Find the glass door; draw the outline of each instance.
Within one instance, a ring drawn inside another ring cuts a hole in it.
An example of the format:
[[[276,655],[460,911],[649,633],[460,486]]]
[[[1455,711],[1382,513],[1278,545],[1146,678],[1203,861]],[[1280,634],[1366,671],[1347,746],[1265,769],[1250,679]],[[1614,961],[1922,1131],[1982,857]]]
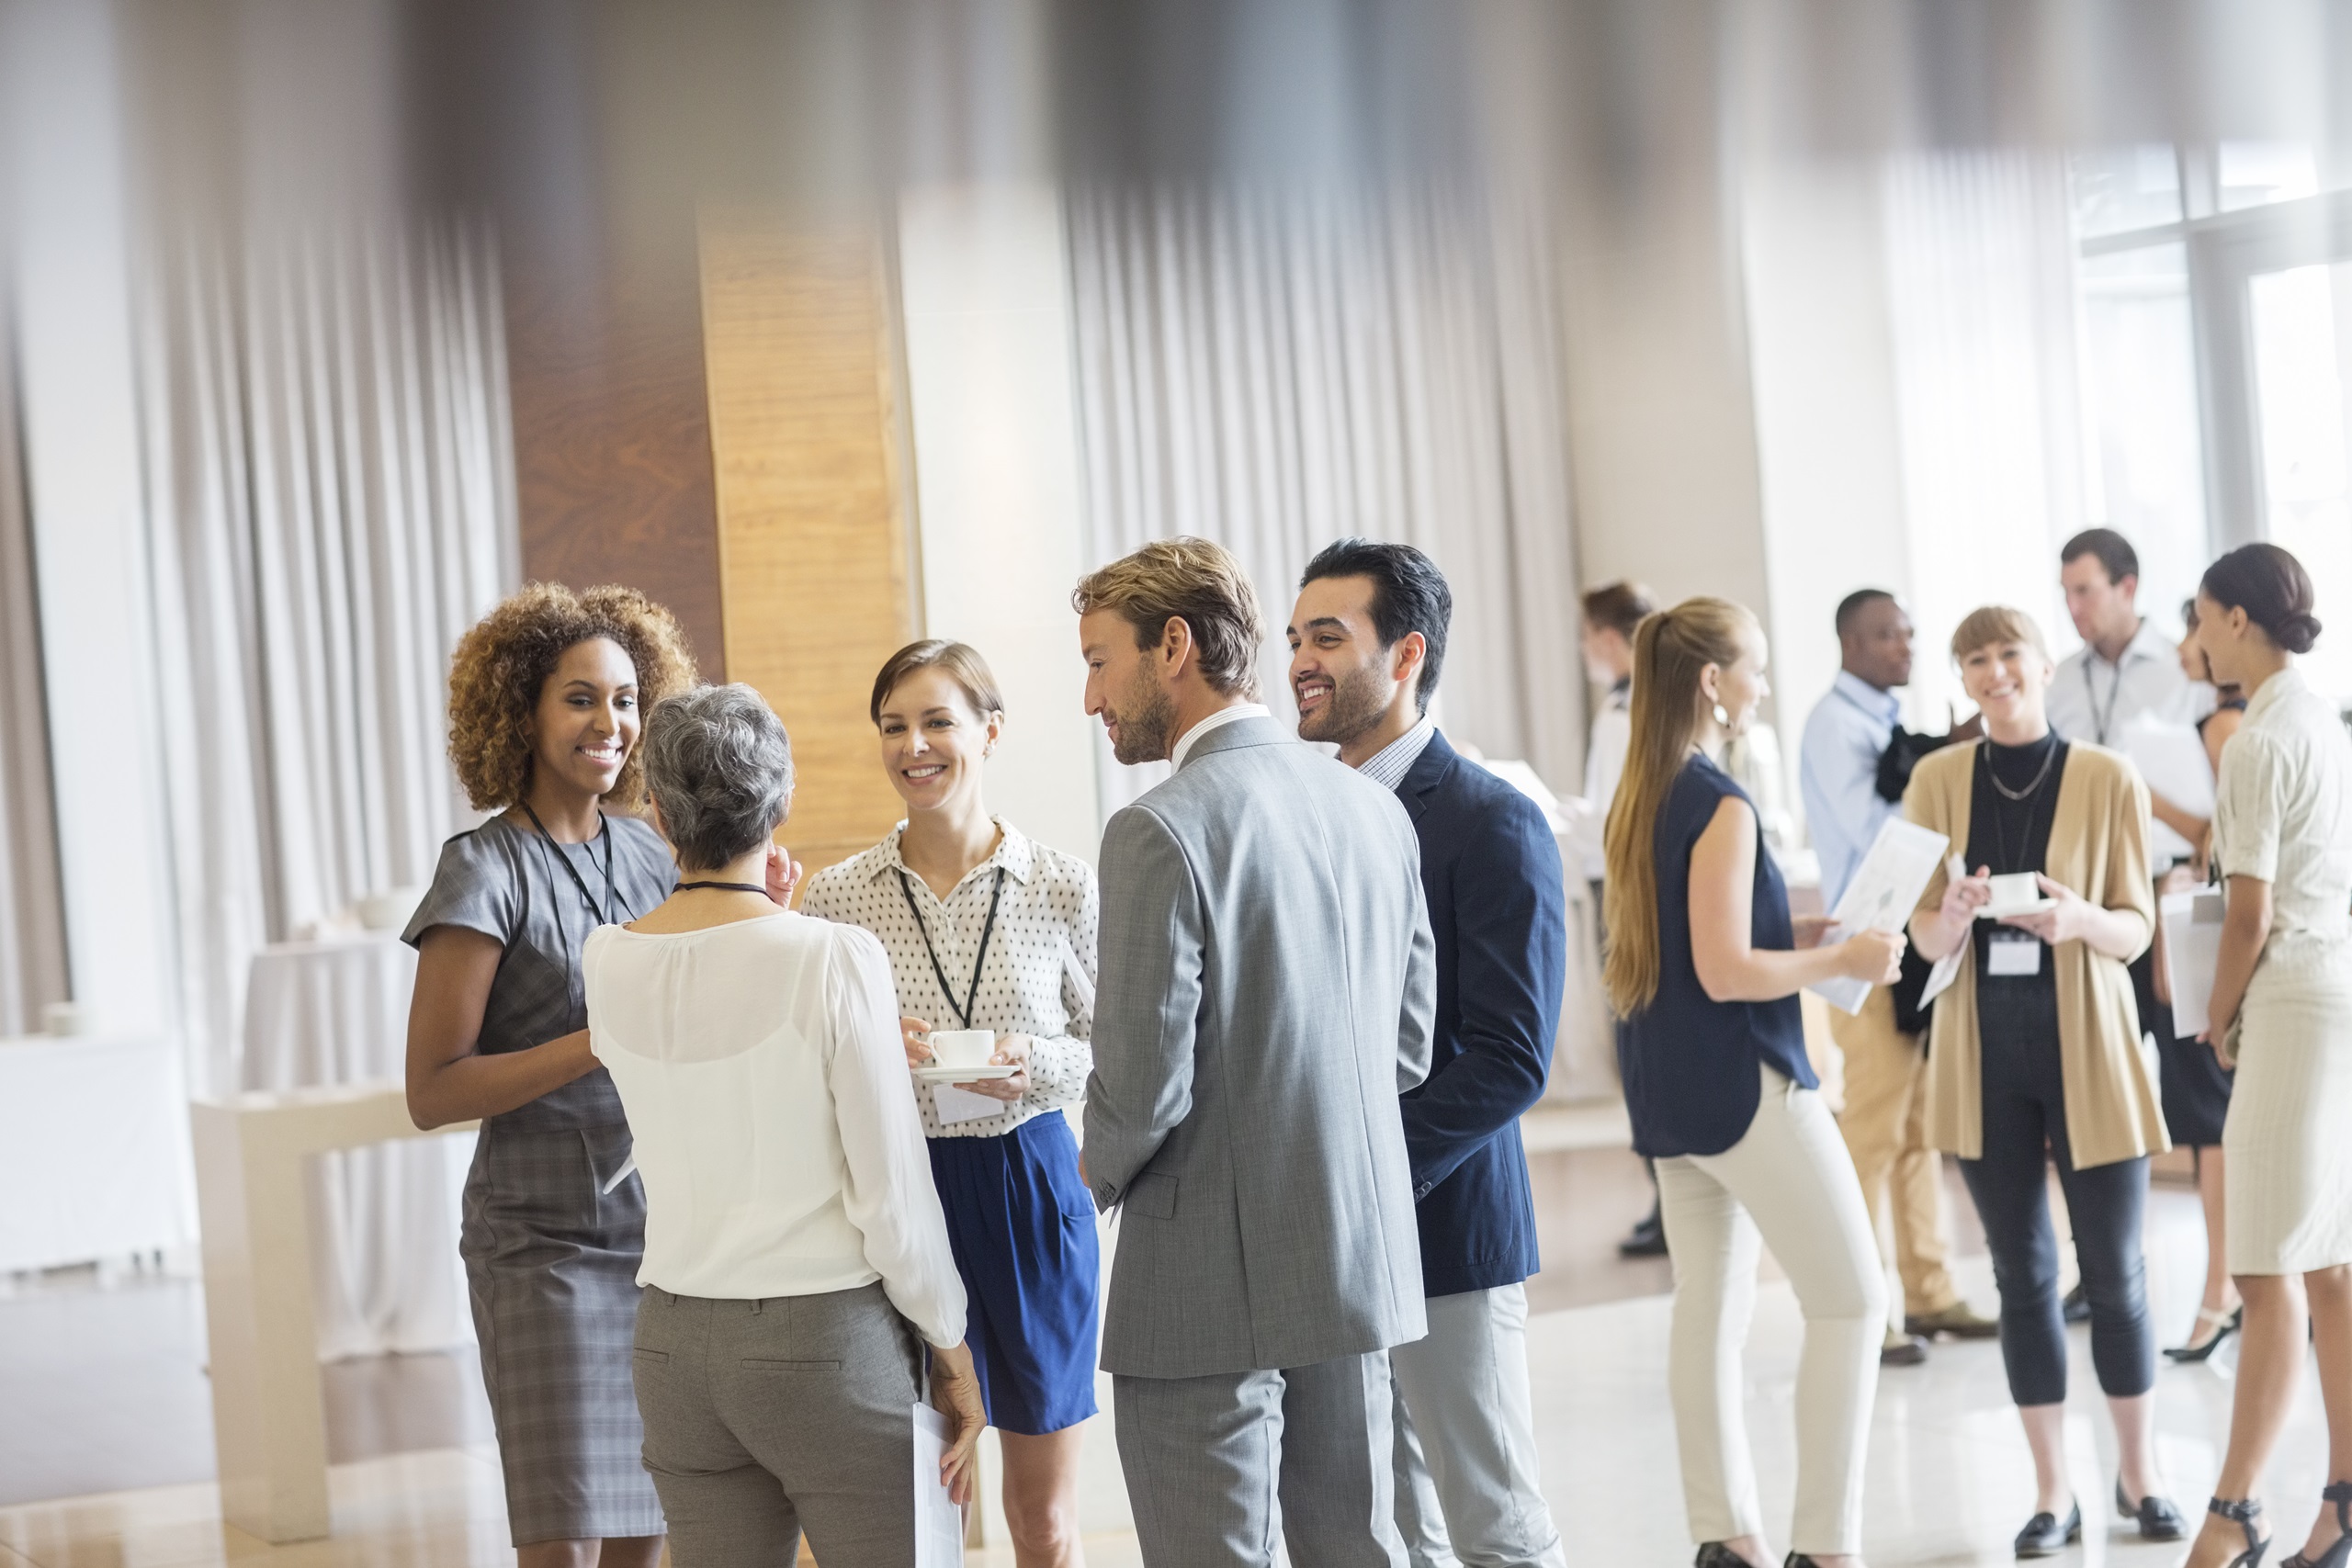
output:
[[[2255,448],[2266,536],[2295,554],[2313,577],[2324,635],[2303,666],[2315,687],[2352,705],[2352,426],[2347,426],[2346,381],[2352,381],[2352,261],[2256,272],[2247,278],[2248,333],[2254,399]]]

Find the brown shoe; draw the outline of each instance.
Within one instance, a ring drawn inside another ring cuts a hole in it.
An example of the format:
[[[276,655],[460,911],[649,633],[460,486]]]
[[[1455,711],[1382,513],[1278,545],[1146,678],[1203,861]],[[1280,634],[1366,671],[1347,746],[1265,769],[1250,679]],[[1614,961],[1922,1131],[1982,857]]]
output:
[[[2000,1329],[1997,1321],[1979,1314],[1963,1301],[1957,1300],[1946,1306],[1929,1314],[1905,1315],[1905,1325],[1906,1333],[1931,1339],[1940,1335],[1962,1339],[1986,1339],[1997,1337]]]
[[[1920,1365],[1928,1359],[1928,1349],[1927,1340],[1908,1334],[1889,1333],[1883,1345],[1880,1358],[1882,1366],[1907,1367]]]

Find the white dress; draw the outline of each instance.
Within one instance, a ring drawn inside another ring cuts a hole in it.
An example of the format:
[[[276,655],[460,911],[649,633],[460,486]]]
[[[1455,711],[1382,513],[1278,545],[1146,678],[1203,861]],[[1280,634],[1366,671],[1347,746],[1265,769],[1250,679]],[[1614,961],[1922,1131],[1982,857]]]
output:
[[[2242,727],[2222,750],[2217,792],[2215,854],[2222,874],[2265,879],[2272,886],[2273,925],[2240,1011],[2235,1082],[2226,1123],[2228,1263],[2233,1274],[2286,1276],[2352,1262],[2352,744],[2335,708],[2290,668],[2266,681],[2250,701]]]

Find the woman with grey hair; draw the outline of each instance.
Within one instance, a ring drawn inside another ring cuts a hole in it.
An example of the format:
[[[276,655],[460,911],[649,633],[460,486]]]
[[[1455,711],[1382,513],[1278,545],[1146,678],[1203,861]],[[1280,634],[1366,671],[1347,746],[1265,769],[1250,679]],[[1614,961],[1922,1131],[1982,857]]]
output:
[[[966,1306],[906,1073],[893,983],[881,944],[867,932],[782,910],[763,876],[772,835],[789,809],[793,773],[786,732],[755,691],[738,683],[667,697],[650,716],[642,746],[654,812],[683,877],[671,897],[636,921],[595,931],[583,955],[593,1047],[620,1090],[647,1198],[646,1242],[632,1369],[645,1431],[644,1458],[670,1522],[670,1552],[678,1568],[793,1560],[801,1529],[829,1568],[913,1562],[916,1523],[908,1478],[927,1345],[933,1399],[956,1426],[941,1475],[959,1503],[970,1490],[972,1451],[985,1419],[964,1331]]]

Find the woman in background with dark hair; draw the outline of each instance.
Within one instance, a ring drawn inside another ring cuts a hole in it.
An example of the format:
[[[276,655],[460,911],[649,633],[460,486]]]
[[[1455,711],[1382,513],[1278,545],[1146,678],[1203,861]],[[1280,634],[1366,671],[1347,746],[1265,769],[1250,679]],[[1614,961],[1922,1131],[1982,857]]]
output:
[[[2343,1568],[2352,1558],[2352,745],[2333,703],[2312,691],[2293,664],[2320,634],[2310,578],[2292,555],[2268,543],[2233,549],[2206,570],[2197,600],[2197,637],[2217,682],[2237,685],[2249,698],[2243,724],[2222,755],[2212,853],[2226,885],[2227,908],[2208,1013],[2214,1048],[2238,1069],[2223,1138],[2229,1159],[2227,1250],[2245,1309],[2229,1448],[2190,1568],[2259,1564],[2270,1541],[2254,1490],[2290,1407],[2303,1359],[2305,1301],[2330,1434],[2324,1503],[2301,1551],[2283,1568]]]

